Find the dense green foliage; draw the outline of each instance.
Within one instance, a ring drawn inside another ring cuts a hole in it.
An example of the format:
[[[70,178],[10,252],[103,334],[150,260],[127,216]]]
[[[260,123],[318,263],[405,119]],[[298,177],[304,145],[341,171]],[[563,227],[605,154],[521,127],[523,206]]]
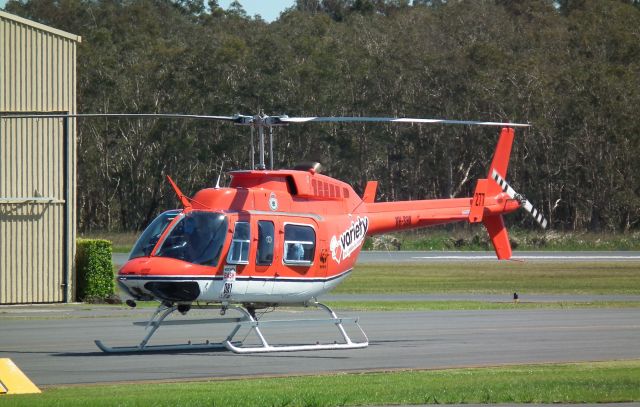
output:
[[[77,286],[77,298],[84,301],[99,301],[105,299],[113,294],[115,289],[114,282],[114,275],[111,254],[112,256],[111,242],[104,240],[78,239],[77,244],[76,260]]]
[[[513,185],[541,207],[554,228],[562,230],[626,231],[640,227],[640,119],[640,8],[635,0],[473,0],[461,1],[355,0],[300,0],[272,24],[246,14],[238,5],[225,12],[214,1],[192,0],[16,0],[8,2],[5,10],[83,36],[78,53],[78,106],[82,112],[175,112],[201,114],[254,114],[261,108],[268,114],[311,115],[376,115],[532,122],[534,127],[518,133],[508,178]],[[79,229],[139,230],[162,209],[177,205],[163,176],[170,173],[187,194],[214,183],[222,163],[225,169],[247,168],[249,131],[232,126],[207,122],[156,120],[82,120],[79,125]],[[496,141],[496,129],[408,125],[307,125],[276,130],[275,165],[284,168],[304,159],[320,160],[328,174],[351,183],[359,190],[367,179],[381,180],[378,199],[391,200],[470,195],[478,178],[484,176]],[[521,213],[510,217],[510,221],[527,225],[532,222]]]
[[[590,403],[607,402],[627,402],[640,400],[640,364],[637,360],[556,365],[534,365],[425,371],[402,371],[387,373],[358,373],[300,377],[230,380],[194,383],[174,383],[85,386],[47,388],[43,394],[6,396],[0,400],[2,406],[168,406],[352,406],[375,405],[450,404]]]

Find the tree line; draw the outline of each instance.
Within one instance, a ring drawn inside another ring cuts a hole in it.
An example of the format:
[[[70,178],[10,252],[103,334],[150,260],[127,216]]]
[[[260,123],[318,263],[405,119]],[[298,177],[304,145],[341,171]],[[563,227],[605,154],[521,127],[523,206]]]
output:
[[[295,116],[386,116],[529,122],[533,126],[517,133],[507,180],[542,209],[556,230],[628,231],[640,229],[640,8],[637,0],[457,0],[300,0],[272,23],[246,13],[236,1],[225,11],[215,1],[189,0],[10,0],[4,10],[82,36],[78,49],[78,104],[80,112],[169,112],[222,115],[267,113]],[[178,205],[164,177],[170,174],[188,195],[213,184],[221,171],[249,167],[250,130],[226,124],[184,120],[78,119],[78,217],[80,230],[140,230],[160,211]],[[378,201],[470,196],[477,178],[485,177],[499,130],[467,126],[351,124],[309,124],[276,129],[274,159],[277,168],[291,167],[300,161],[316,160],[322,163],[326,174],[344,180],[361,192],[366,180],[380,180]],[[533,222],[522,213],[511,217],[509,222],[529,226]]]

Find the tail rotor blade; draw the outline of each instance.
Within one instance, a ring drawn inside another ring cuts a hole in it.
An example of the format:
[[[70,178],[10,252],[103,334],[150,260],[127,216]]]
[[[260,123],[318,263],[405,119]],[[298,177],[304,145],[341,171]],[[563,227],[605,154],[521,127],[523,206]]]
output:
[[[507,193],[510,198],[520,201],[518,198],[520,195],[501,177],[495,169],[494,168],[492,175],[493,178],[500,187],[502,188],[503,192]]]
[[[528,200],[525,200],[525,204],[524,207],[532,216],[540,226],[544,229],[546,229],[548,221],[544,218],[542,213],[534,207],[533,206]]]
[[[521,207],[529,213],[544,230],[547,226],[548,222],[544,217],[541,211],[535,208],[531,202],[527,200],[524,196],[516,192],[500,175],[496,170],[493,170],[492,177],[496,182],[509,197],[513,199],[518,201],[521,205]]]

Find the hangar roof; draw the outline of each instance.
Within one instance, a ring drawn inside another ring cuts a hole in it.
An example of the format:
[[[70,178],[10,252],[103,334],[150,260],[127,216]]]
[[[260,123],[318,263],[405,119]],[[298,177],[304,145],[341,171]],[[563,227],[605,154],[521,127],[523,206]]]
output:
[[[76,35],[57,29],[50,27],[46,25],[29,20],[6,12],[0,10],[0,18],[10,20],[20,24],[23,24],[52,34],[73,40],[77,42],[81,42],[81,36]]]

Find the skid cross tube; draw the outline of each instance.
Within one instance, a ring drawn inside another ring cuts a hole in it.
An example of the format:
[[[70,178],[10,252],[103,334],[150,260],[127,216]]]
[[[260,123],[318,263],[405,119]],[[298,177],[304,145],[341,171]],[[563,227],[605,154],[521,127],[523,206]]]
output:
[[[358,322],[358,318],[339,318],[327,305],[315,302],[309,304],[328,312],[331,318],[324,319],[269,320],[265,321],[258,321],[245,307],[238,305],[229,305],[229,308],[237,310],[243,315],[239,318],[229,318],[204,320],[164,321],[167,317],[178,309],[177,305],[169,306],[162,304],[157,308],[148,322],[144,323],[147,333],[138,346],[109,347],[99,340],[95,340],[96,345],[105,353],[126,353],[164,351],[226,349],[238,354],[324,350],[355,349],[368,347],[368,338]],[[193,345],[190,341],[186,344],[148,345],[149,340],[163,323],[167,325],[197,324],[210,323],[235,323],[234,327],[223,342],[207,342]],[[302,345],[285,345],[275,346],[270,344],[261,330],[261,326],[298,325],[321,325],[323,324],[332,324],[336,326],[343,339],[343,343],[338,343]],[[242,328],[249,328],[249,333],[254,332],[262,346],[243,347],[243,342],[232,340]],[[344,328],[343,323],[352,323],[358,328],[364,338],[364,342],[353,342]],[[218,305],[206,308],[220,308]],[[136,321],[133,325],[143,325]]]
[[[238,354],[257,353],[283,352],[325,350],[355,349],[368,347],[368,339],[365,333],[360,326],[357,319],[349,318],[338,318],[333,310],[324,304],[318,302],[314,302],[310,304],[329,313],[331,317],[330,319],[281,320],[261,321],[256,320],[247,310],[242,307],[233,307],[245,315],[245,322],[239,322],[235,328],[223,343],[228,350]],[[283,325],[285,324],[291,325],[312,324],[334,324],[338,329],[344,341],[343,343],[300,345],[286,345],[274,346],[269,344],[259,326],[276,325]],[[263,346],[247,347],[237,346],[232,339],[243,326],[250,326],[249,332],[254,331]],[[347,333],[343,326],[343,322],[352,322],[360,331],[364,338],[364,342],[353,342]]]

